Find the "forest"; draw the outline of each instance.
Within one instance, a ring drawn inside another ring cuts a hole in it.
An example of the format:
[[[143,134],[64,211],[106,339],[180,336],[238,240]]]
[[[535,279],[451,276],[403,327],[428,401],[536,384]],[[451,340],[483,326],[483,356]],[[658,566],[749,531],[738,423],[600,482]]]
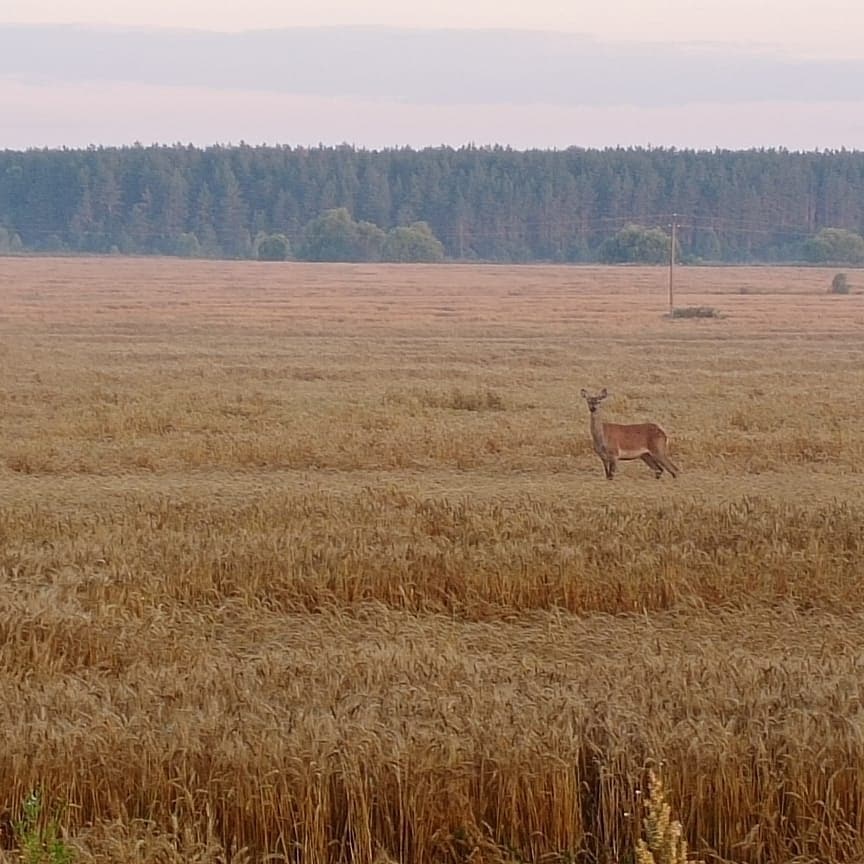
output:
[[[708,151],[644,148],[581,149],[516,151],[505,147],[480,147],[368,150],[353,147],[217,146],[202,148],[177,144],[83,149],[0,151],[0,252],[152,254],[218,258],[295,258],[309,260],[473,260],[495,262],[577,262],[647,260],[622,249],[636,233],[655,239],[676,223],[680,260],[687,262],[759,263],[796,262],[864,264],[864,153],[854,151],[794,152],[783,150]]]

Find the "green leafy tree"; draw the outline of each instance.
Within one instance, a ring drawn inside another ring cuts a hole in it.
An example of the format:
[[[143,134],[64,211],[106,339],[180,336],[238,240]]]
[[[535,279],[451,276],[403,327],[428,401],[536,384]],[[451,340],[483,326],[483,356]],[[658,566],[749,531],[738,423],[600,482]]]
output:
[[[89,188],[85,188],[77,208],[69,223],[69,233],[71,242],[75,248],[88,251],[98,248],[98,244],[94,244],[95,223]]]
[[[202,253],[209,256],[216,256],[221,253],[215,227],[215,200],[208,183],[204,182],[200,186],[197,191],[193,221],[193,230],[200,244]]]
[[[23,245],[21,239],[18,234],[4,227],[0,226],[0,255],[16,254],[23,251]]]
[[[248,219],[248,211],[239,182],[228,160],[223,160],[218,167],[215,190],[217,198],[217,207],[216,232],[223,253],[236,258],[244,258],[249,256],[252,250],[252,243],[250,233],[247,227]]]
[[[385,234],[381,229],[369,222],[355,222],[346,208],[336,208],[325,211],[322,215],[308,223],[305,229],[301,249],[301,258],[312,261],[344,261],[348,262],[380,260]]]
[[[126,230],[121,243],[121,250],[125,253],[147,253],[152,233],[151,217],[153,196],[149,188],[145,188],[139,201],[134,204],[126,225]]]
[[[856,265],[864,263],[864,239],[861,235],[849,230],[838,228],[824,228],[806,242],[804,248],[806,259],[814,263],[829,264],[845,264]]]
[[[256,240],[256,256],[259,261],[285,261],[290,255],[290,244],[287,238],[282,234],[262,234]]]
[[[189,219],[189,192],[187,179],[183,175],[178,166],[174,165],[170,177],[166,175],[163,215],[163,225],[165,233],[171,237],[176,237],[184,232]]]
[[[192,258],[201,257],[202,252],[200,244],[196,235],[191,232],[184,232],[177,237],[174,243],[174,254],[181,257]]]
[[[355,259],[356,225],[346,208],[335,208],[326,211],[318,217],[307,224],[304,230],[302,249],[302,257],[311,261],[350,261]]]
[[[434,235],[428,223],[419,220],[408,227],[396,227],[389,231],[383,245],[383,260],[391,262],[441,262],[444,258],[444,246]]]
[[[354,261],[380,261],[386,236],[384,231],[376,225],[367,221],[356,222],[355,256]]]
[[[501,146],[364,151],[352,147],[136,146],[131,147],[16,151],[0,150],[0,224],[17,233],[26,251],[124,251],[173,254],[182,235],[194,233],[205,257],[257,255],[252,237],[284,231],[300,255],[303,226],[328,211],[346,210],[341,249],[334,236],[309,244],[309,257],[325,260],[373,260],[385,253],[379,226],[409,226],[423,219],[451,257],[496,261],[598,261],[598,229],[610,224],[652,225],[658,212],[678,212],[683,223],[679,237],[691,260],[734,262],[810,260],[844,267],[863,263],[859,235],[864,234],[864,152],[796,153],[781,150],[703,151],[627,148],[516,151]],[[665,261],[668,247],[658,239],[653,251],[626,235],[602,245],[603,258],[614,261]]]
[[[634,223],[626,226],[613,237],[603,243],[600,250],[600,259],[606,263],[632,263],[655,264],[668,260],[670,239],[664,231],[658,228],[649,229]]]

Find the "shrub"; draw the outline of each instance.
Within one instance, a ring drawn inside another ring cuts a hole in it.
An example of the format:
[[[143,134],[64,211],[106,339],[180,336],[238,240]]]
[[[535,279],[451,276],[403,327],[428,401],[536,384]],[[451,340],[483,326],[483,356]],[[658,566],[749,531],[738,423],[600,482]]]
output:
[[[808,239],[804,245],[804,255],[810,262],[820,264],[864,264],[864,238],[855,232],[838,228],[824,228],[816,235]]]
[[[179,235],[174,242],[174,254],[180,257],[193,258],[201,257],[202,252],[200,244],[196,234],[189,232],[184,232]]]
[[[831,284],[831,293],[845,295],[849,293],[849,286],[846,274],[842,272],[838,272],[833,278]]]
[[[434,235],[428,224],[424,222],[415,222],[409,227],[397,227],[390,230],[385,240],[383,250],[383,260],[391,262],[420,262],[433,263],[442,261],[444,257],[444,246]]]
[[[311,221],[305,227],[299,255],[303,260],[327,262],[367,262],[380,260],[382,248],[385,240],[385,232],[374,224],[366,221],[355,221],[347,209],[343,207],[325,211],[322,215]]]
[[[647,228],[633,223],[622,228],[615,236],[605,241],[600,248],[599,253],[601,262],[610,264],[627,263],[657,264],[665,261],[669,258],[670,238],[661,228]]]
[[[23,245],[20,236],[16,233],[0,225],[0,255],[17,254],[23,251]]]
[[[20,848],[20,861],[24,864],[70,864],[73,860],[73,854],[60,835],[58,825],[52,820],[45,825],[42,824],[42,803],[40,793],[33,791],[23,803],[23,816],[15,825],[15,836]]]
[[[256,245],[256,256],[259,261],[284,261],[289,257],[290,251],[290,245],[288,239],[282,234],[264,234],[258,239]]]

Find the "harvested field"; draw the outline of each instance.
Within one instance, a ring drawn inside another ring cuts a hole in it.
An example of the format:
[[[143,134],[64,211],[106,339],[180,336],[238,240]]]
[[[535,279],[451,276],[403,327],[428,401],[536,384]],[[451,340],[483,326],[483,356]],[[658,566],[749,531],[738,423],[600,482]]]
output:
[[[864,859],[864,397],[864,277],[850,272],[850,296],[828,294],[834,271],[805,268],[680,268],[675,275],[678,306],[714,306],[723,317],[667,319],[663,268],[311,265],[136,259],[0,259],[0,680],[0,813],[15,822],[32,790],[41,793],[43,821],[56,820],[80,862],[302,862],[631,861],[647,767],[661,764],[671,802],[693,847],[707,860],[852,862]],[[607,420],[661,423],[683,475],[659,480],[639,461],[623,464],[610,484],[592,447],[582,389],[608,387]]]

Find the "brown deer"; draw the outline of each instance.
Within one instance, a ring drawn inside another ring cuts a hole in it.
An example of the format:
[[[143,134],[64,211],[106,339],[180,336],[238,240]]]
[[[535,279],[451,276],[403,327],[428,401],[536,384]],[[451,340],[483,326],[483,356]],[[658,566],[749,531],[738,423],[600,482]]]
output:
[[[613,480],[618,461],[625,461],[639,458],[654,471],[655,476],[658,480],[665,469],[674,479],[679,474],[678,469],[670,459],[667,453],[667,436],[662,428],[652,423],[645,423],[628,425],[602,422],[601,402],[609,395],[607,389],[603,389],[597,396],[590,395],[585,389],[581,389],[581,396],[587,401],[590,414],[590,427],[594,450],[602,460],[607,479]]]

